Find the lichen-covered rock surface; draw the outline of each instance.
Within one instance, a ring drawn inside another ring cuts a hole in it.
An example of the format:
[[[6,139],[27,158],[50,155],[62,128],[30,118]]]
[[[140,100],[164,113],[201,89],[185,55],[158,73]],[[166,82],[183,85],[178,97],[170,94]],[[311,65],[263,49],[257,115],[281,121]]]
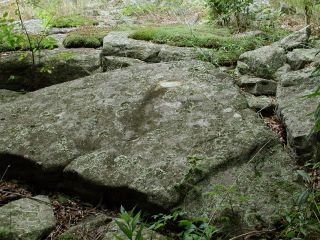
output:
[[[54,215],[53,208],[50,204],[49,198],[45,196],[40,195],[32,199],[25,198],[13,201],[1,207],[0,208],[0,239],[21,240],[38,240],[42,239],[48,235],[55,225],[55,219]]]
[[[0,173],[10,164],[11,166],[8,176],[20,176],[30,180],[37,179],[39,184],[45,180],[83,194],[89,191],[96,197],[114,201],[118,204],[125,202],[145,208],[149,205],[170,209],[179,205],[184,206],[187,212],[196,213],[195,209],[201,208],[199,215],[210,214],[209,201],[203,205],[192,200],[204,195],[218,182],[227,186],[238,179],[239,195],[245,195],[250,199],[250,203],[238,209],[241,218],[256,213],[261,221],[269,222],[270,218],[284,207],[289,206],[298,188],[293,181],[293,162],[282,148],[274,135],[257,115],[249,108],[246,100],[230,76],[221,72],[211,64],[197,61],[176,62],[141,65],[91,76],[46,88],[21,96],[13,102],[0,105],[1,120],[0,133]],[[244,225],[254,224],[257,222],[247,220]],[[197,188],[201,190],[194,194]]]
[[[286,57],[284,49],[275,45],[271,45],[269,46],[265,46],[261,48],[251,51],[245,53],[240,56],[237,67],[238,72],[243,75],[250,75],[258,77],[263,78],[271,79],[275,73],[279,68],[283,66],[286,61]]]
[[[278,105],[278,113],[282,118],[285,125],[286,125],[288,142],[290,147],[299,162],[305,162],[316,157],[317,147],[315,136],[312,135],[312,131],[314,126],[314,120],[312,114],[316,109],[320,102],[318,98],[307,98],[306,96],[315,92],[320,83],[320,76],[313,77],[312,74],[316,68],[312,67],[309,67],[301,70],[288,72],[280,77],[280,82],[277,93]]]

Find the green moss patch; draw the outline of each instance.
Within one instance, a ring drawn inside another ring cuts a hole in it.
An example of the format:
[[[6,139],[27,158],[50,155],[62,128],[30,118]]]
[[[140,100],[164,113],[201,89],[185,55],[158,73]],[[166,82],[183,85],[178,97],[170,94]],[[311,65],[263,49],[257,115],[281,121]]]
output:
[[[203,26],[191,29],[187,26],[165,26],[163,27],[146,27],[135,31],[128,37],[139,40],[151,41],[155,43],[165,44],[182,47],[196,47],[213,49],[213,56],[199,56],[200,59],[212,59],[217,65],[230,65],[235,63],[240,55],[243,53],[271,43],[280,39],[288,33],[282,30],[274,30],[257,36],[251,35],[241,37],[234,36],[228,29],[218,28],[214,26]]]
[[[83,16],[75,14],[72,15],[64,16],[63,16],[55,18],[52,23],[52,27],[62,28],[73,27],[88,26],[97,25],[97,22],[90,18]]]
[[[0,43],[0,52],[11,51],[23,50],[24,51],[32,49],[53,49],[58,47],[58,41],[52,37],[48,36],[38,35],[30,35],[29,38],[30,36],[31,47],[28,39],[26,35],[18,34],[16,36],[17,40],[15,45],[13,46],[6,42]]]
[[[82,28],[74,31],[68,34],[65,38],[63,42],[63,45],[67,48],[79,48],[83,47],[90,48],[97,48],[103,45],[103,38],[108,34],[108,30],[104,28],[88,27],[85,28]]]

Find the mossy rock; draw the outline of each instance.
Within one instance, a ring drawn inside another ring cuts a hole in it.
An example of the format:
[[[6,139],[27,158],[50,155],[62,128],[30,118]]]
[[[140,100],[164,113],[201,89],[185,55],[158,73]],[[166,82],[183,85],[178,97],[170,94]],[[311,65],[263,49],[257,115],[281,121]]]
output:
[[[138,40],[150,41],[154,43],[165,44],[181,47],[209,48],[214,50],[213,55],[210,59],[214,59],[214,63],[218,65],[231,65],[237,62],[240,55],[246,52],[271,43],[278,40],[285,35],[284,31],[275,29],[273,32],[265,32],[257,36],[257,35],[244,34],[243,36],[235,36],[227,29],[221,28],[217,28],[214,26],[199,26],[192,28],[185,25],[179,25],[176,26],[145,27],[134,31],[129,37],[130,38]],[[203,60],[201,56],[199,58]]]
[[[63,28],[73,27],[88,26],[97,25],[98,23],[94,20],[90,18],[76,14],[71,14],[73,15],[63,16],[55,18],[52,24],[52,27]]]
[[[107,35],[108,31],[104,28],[94,28],[86,27],[88,28],[83,28],[72,32],[68,34],[65,38],[63,42],[64,47],[69,48],[79,48],[83,47],[90,48],[97,48],[102,46],[103,42],[103,37]]]

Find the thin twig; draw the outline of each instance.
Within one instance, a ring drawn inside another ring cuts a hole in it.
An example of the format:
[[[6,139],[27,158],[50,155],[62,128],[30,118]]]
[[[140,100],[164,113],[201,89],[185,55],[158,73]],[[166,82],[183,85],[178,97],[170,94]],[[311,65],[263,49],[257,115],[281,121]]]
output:
[[[2,182],[8,170],[11,166],[12,165],[8,165],[6,169],[1,177],[0,182]]]
[[[19,0],[15,0],[15,1],[17,8],[18,15],[23,32],[24,31],[28,41],[32,56],[33,67],[34,65],[35,67],[35,58],[33,49],[31,39],[27,30],[25,26],[23,21],[22,16],[20,9]]]

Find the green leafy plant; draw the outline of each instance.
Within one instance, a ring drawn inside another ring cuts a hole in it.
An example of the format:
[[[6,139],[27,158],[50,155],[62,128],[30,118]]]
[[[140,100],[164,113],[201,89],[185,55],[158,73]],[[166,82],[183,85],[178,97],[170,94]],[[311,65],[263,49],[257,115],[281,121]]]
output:
[[[249,16],[249,7],[253,2],[253,0],[223,0],[225,1],[217,0],[206,0],[208,7],[210,8],[212,17],[216,20],[218,20],[218,24],[219,23],[223,25],[229,25],[233,22],[235,22],[239,31],[241,28],[245,28],[247,24]]]
[[[149,228],[156,231],[158,230],[162,230],[165,227],[171,224],[176,225],[179,219],[183,218],[185,216],[185,212],[183,212],[180,210],[176,210],[169,214],[165,214],[161,213],[156,215],[153,215],[152,218],[154,222],[153,223]]]
[[[318,239],[320,236],[320,193],[317,189],[317,179],[305,171],[303,170],[298,170],[297,172],[300,177],[304,180],[305,186],[305,191],[300,195],[296,206],[286,215],[286,219],[287,223],[285,228],[282,232],[282,236],[290,239],[294,238],[313,239]],[[306,169],[313,171],[320,171],[320,163],[310,164],[306,165]]]
[[[13,19],[9,18],[8,12],[4,12],[2,16],[0,18],[0,52],[7,48],[12,49],[13,49],[18,45],[20,44],[22,40],[22,36],[14,32],[14,30],[17,26],[17,24]]]
[[[127,238],[123,238],[117,235],[113,236],[118,240],[127,240],[125,239],[132,240],[143,240],[142,232],[144,227],[143,224],[142,225],[140,221],[141,211],[136,214],[134,214],[134,208],[132,211],[128,212],[122,207],[121,206],[120,213],[120,219],[115,221],[116,224],[122,232],[126,237]]]
[[[184,229],[179,235],[182,239],[199,240],[211,240],[215,234],[219,232],[219,230],[215,227],[206,222],[203,222],[197,225],[197,224],[192,221],[188,220],[182,220],[180,221],[179,222],[179,226],[184,228]]]
[[[214,226],[210,225],[209,222],[204,219],[196,219],[194,220],[190,219],[186,219],[186,213],[178,209],[174,211],[170,214],[160,214],[152,216],[155,221],[149,228],[157,231],[162,230],[165,228],[169,228],[178,229],[179,233],[178,234],[179,239],[192,240],[208,240],[212,239],[215,235],[219,233],[219,229]]]

